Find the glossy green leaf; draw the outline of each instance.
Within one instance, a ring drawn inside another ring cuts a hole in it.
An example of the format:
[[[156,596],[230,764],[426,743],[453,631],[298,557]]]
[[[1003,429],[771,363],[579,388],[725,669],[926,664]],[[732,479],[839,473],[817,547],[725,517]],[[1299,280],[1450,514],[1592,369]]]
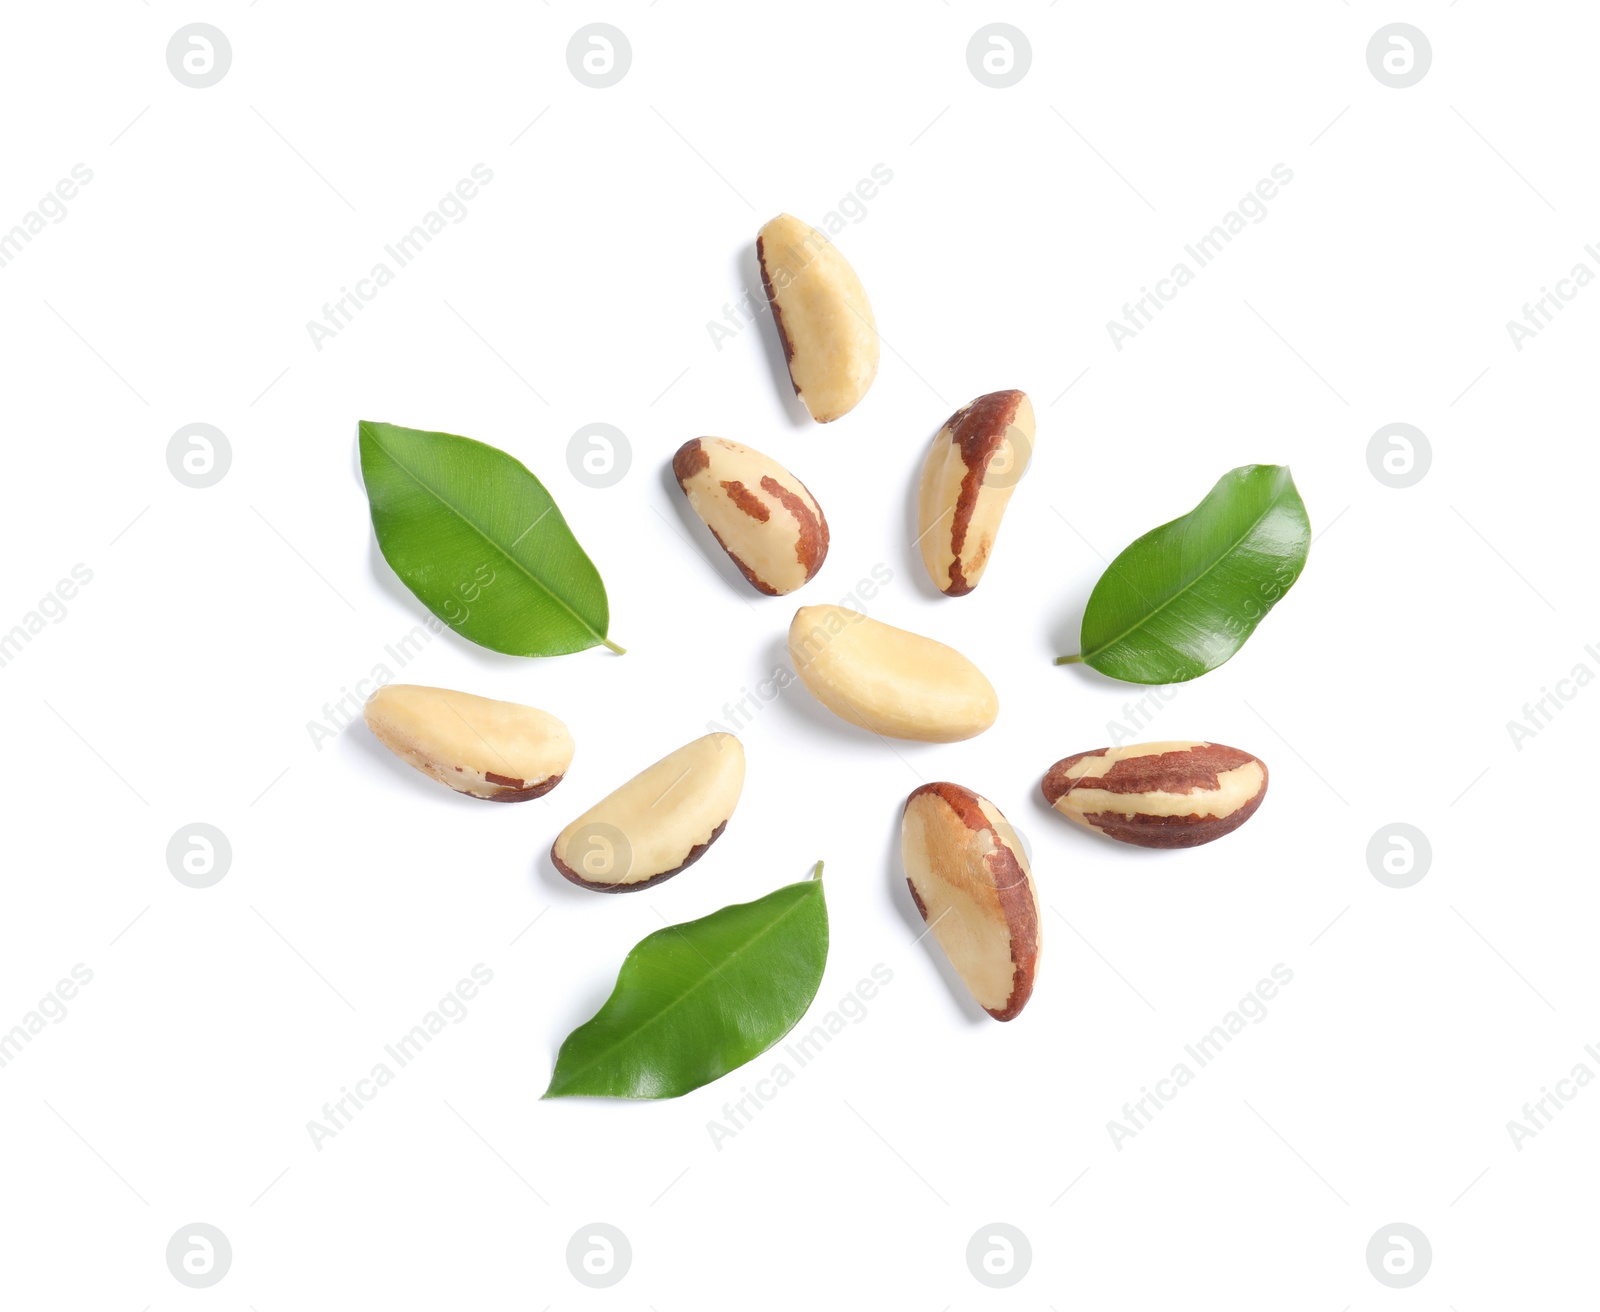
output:
[[[603,582],[543,485],[525,466],[504,451],[466,438],[365,421],[360,424],[360,457],[377,540],[387,563],[429,610],[462,636],[501,653],[530,656],[561,655],[603,644],[615,651],[623,650],[607,640],[609,609]]]
[[[1306,511],[1286,466],[1251,465],[1229,471],[1193,511],[1138,538],[1112,562],[1091,593],[1081,626],[1081,654],[1058,658],[1058,664],[1082,661],[1110,676],[1135,683],[1164,684],[1194,679],[1229,660],[1301,574],[1312,536]]]
[[[723,1076],[769,1049],[793,1028],[810,1005],[820,985],[828,950],[828,923],[819,863],[811,879],[785,886],[753,902],[725,907],[699,920],[659,930],[638,942],[624,961],[613,992],[597,1014],[565,1038],[545,1097],[598,1096],[647,1099],[679,1096]]]

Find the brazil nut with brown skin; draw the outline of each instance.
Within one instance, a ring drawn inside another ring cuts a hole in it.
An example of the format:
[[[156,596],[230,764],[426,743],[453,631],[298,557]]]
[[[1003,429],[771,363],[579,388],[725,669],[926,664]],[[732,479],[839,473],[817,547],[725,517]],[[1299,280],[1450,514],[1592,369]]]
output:
[[[1075,823],[1120,841],[1146,847],[1175,848],[1198,846],[1233,832],[1256,812],[1267,790],[1268,769],[1260,759],[1245,751],[1210,742],[1174,741],[1105,748],[1066,757],[1051,767],[1043,781],[1043,795],[1050,805]]]
[[[902,865],[915,907],[978,1004],[996,1020],[1008,1021],[1019,1015],[1033,991],[1041,944],[1039,902],[1026,855],[1014,829],[991,802],[961,785],[941,781],[921,786],[907,798],[902,817]]]
[[[1029,398],[1019,390],[1007,390],[982,395],[953,414],[935,437],[925,459],[918,490],[918,542],[925,567],[936,586],[949,596],[969,594],[977,585],[989,563],[1005,508],[1030,459],[1035,433],[1035,415]]]
[[[830,532],[821,508],[806,486],[777,462],[750,448],[722,438],[704,437],[686,442],[673,457],[673,473],[691,506],[747,580],[760,593],[775,596],[792,592],[815,576],[826,557]]]

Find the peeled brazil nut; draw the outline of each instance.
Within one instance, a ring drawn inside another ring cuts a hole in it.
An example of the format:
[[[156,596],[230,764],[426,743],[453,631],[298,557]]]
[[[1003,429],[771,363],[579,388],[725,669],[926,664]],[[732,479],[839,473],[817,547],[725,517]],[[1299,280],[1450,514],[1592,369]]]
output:
[[[723,831],[739,799],[745,774],[745,758],[739,739],[728,733],[711,733],[677,749],[609,794],[563,829],[551,848],[552,863],[565,878],[583,887],[609,893],[632,891],[675,875],[698,860]]]
[[[453,690],[393,683],[379,689],[365,705],[364,717],[373,734],[390,750],[424,774],[466,795],[501,802],[523,801],[542,796],[561,781],[574,755],[574,742],[564,723],[542,710]]]
[[[824,424],[847,414],[862,399],[875,377],[879,362],[879,341],[873,312],[856,272],[827,237],[790,215],[781,214],[760,229],[756,246],[763,284],[787,361],[793,388],[814,420]]]
[[[673,457],[673,472],[693,508],[752,586],[766,595],[781,595],[794,591],[815,575],[825,559],[829,541],[828,525],[818,504],[805,485],[772,459],[743,445],[720,438],[696,438],[684,444]]]
[[[1232,832],[1253,815],[1267,792],[1268,771],[1261,759],[1241,750],[1209,742],[1178,741],[1133,745],[1075,754],[1055,763],[1042,781],[1045,801],[1072,821],[1121,841],[1147,847],[1169,848],[1198,846]]]
[[[991,802],[959,784],[942,782],[923,785],[909,795],[902,819],[902,862],[911,894],[925,922],[976,1001],[996,1020],[1007,1021],[1019,1014],[1031,996],[1041,947],[1041,920],[1037,894],[1026,857],[1016,832]]]
[[[842,606],[823,605],[799,608],[792,622],[787,643],[795,670],[816,699],[844,720],[884,736],[949,743],[973,737],[991,726],[999,710],[995,690],[979,669],[961,653],[932,639],[876,621]]]
[[[918,539],[923,561],[936,587],[950,596],[964,596],[975,588],[987,567],[1006,506],[1030,460],[1035,432],[1035,413],[1026,394],[1015,389],[984,394],[953,414],[936,435],[925,460],[918,491]]]

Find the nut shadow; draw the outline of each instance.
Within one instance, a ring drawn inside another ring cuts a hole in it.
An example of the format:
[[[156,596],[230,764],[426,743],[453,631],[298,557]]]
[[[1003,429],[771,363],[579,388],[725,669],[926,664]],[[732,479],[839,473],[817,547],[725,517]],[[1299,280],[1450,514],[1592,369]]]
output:
[[[452,808],[462,815],[462,823],[472,823],[475,816],[482,816],[478,823],[499,823],[514,824],[526,819],[527,809],[533,807],[548,808],[548,797],[507,804],[498,803],[458,792],[421,772],[383,745],[364,723],[350,725],[341,734],[334,750],[353,753],[364,759],[363,771],[377,770],[386,775],[396,789],[404,789],[407,807]],[[551,874],[571,892],[582,892],[555,874]],[[523,814],[514,820],[512,813]]]
[[[695,512],[679,484],[669,461],[662,467],[661,480],[677,522],[667,519],[668,525],[678,530],[678,534],[695,555],[703,558],[734,594],[755,609],[760,601],[782,600],[767,597],[751,586],[707,526]]]
[[[634,893],[605,893],[580,887],[563,876],[555,867],[552,856],[552,846],[567,820],[580,814],[606,794],[551,802],[562,790],[560,785],[543,798],[519,805],[544,805],[548,822],[547,831],[541,834],[530,872],[530,884],[541,896],[564,906],[576,906],[630,896]],[[635,893],[647,891],[639,888]]]
[[[417,801],[424,804],[440,800],[436,795],[447,790],[444,786],[422,774],[382,744],[367,726],[364,719],[359,723],[353,723],[339,734],[338,750],[355,753],[368,763],[359,767],[364,770],[380,770],[393,781],[395,787],[411,790]],[[475,799],[463,798],[458,799],[468,803]]]
[[[1048,841],[1053,851],[1057,851],[1057,841],[1073,853],[1070,869],[1075,876],[1084,870],[1087,858],[1090,862],[1098,855],[1109,861],[1158,861],[1172,856],[1172,849],[1157,849],[1119,841],[1088,830],[1065,817],[1046,801],[1041,787],[1037,784],[1028,790],[1031,814],[1041,817],[1039,825],[1030,831],[1030,835],[1042,832],[1052,836]],[[1036,848],[1033,864],[1038,867],[1040,858]]]
[[[903,539],[906,545],[902,554],[904,558],[902,574],[912,578],[919,595],[929,598],[940,598],[945,596],[933,582],[922,556],[920,535],[922,531],[918,521],[918,503],[922,473],[927,457],[927,450],[939,430],[935,429],[935,435],[930,435],[922,448],[922,456],[911,471],[907,491],[903,501],[904,513],[904,526]],[[929,529],[930,533],[938,531],[936,527]]]
[[[916,950],[927,952],[951,994],[961,1017],[968,1025],[979,1026],[994,1021],[977,1003],[917,910],[909,889],[901,859],[900,808],[896,807],[891,825],[885,866],[887,875],[887,896],[903,923]]]
[[[789,372],[788,363],[777,329],[772,310],[763,286],[756,244],[753,240],[737,257],[735,272],[739,285],[745,289],[748,305],[764,307],[746,329],[759,335],[774,385],[792,428],[812,427],[814,422],[796,393]]]
[[[793,680],[787,684],[774,702],[780,715],[846,750],[858,752],[874,742],[875,735],[841,719],[816,699],[795,671]],[[768,668],[782,667],[794,672],[788,644],[788,630],[786,625],[784,630],[773,638],[766,649]]]

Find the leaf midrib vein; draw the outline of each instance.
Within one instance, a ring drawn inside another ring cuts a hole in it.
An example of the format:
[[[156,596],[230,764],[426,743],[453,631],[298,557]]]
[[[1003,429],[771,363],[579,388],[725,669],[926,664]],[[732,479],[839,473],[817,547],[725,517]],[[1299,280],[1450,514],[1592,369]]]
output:
[[[1132,632],[1143,627],[1174,602],[1186,595],[1226,559],[1231,556],[1269,514],[1277,509],[1283,498],[1282,490],[1241,534],[1201,572],[1153,609],[1130,625],[1113,638],[1091,650],[1084,650],[1083,657],[1086,661],[1091,657],[1099,655],[1119,643]],[[1172,650],[1170,644],[1162,644]]]
[[[804,908],[807,903],[797,902],[731,953],[708,973],[697,980],[666,1005],[651,1013],[639,1023],[622,1034],[613,1042],[572,1073],[564,1083],[570,1084],[574,1080],[589,1073],[595,1066],[631,1041],[641,1032],[654,1025],[718,976],[734,961]],[[686,939],[681,926],[669,927]],[[592,1024],[594,1018],[584,1024]]]
[[[374,439],[377,447],[397,468],[463,523],[474,530],[485,542],[523,573],[532,583],[566,611],[587,632],[601,642],[606,636],[601,634],[547,584],[531,572],[510,550],[493,539],[486,531],[454,504],[439,490],[406,465],[380,440]],[[551,509],[555,509],[553,498],[549,498],[551,502]]]

